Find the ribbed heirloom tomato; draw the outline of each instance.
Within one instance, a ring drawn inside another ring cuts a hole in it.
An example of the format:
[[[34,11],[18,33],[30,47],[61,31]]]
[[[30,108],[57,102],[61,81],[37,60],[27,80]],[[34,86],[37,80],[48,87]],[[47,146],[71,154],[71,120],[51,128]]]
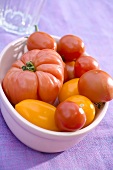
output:
[[[48,103],[54,103],[55,100],[62,86],[64,78],[64,68],[62,59],[60,55],[54,50],[49,49],[37,50],[33,50],[29,51],[22,56],[21,59],[12,64],[12,66],[7,73],[4,78],[2,83],[4,91],[10,102],[15,105],[16,104],[21,101],[27,99],[38,99],[44,101]]]

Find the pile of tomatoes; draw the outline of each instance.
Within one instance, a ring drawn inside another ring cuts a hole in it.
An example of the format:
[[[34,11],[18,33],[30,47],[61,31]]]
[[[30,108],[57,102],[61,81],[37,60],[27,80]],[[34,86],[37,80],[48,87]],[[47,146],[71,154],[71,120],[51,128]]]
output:
[[[74,35],[66,35],[62,37],[56,42],[54,38],[47,33],[38,31],[33,33],[28,37],[26,45],[28,50],[29,51],[22,55],[20,59],[13,63],[11,68],[8,71],[3,80],[2,86],[7,97],[11,103],[20,114],[26,119],[32,123],[38,126],[49,130],[58,131],[75,131],[85,127],[92,123],[95,117],[97,109],[106,102],[113,99],[113,80],[111,76],[107,73],[101,69],[99,63],[92,56],[86,55],[84,42],[78,37]]]

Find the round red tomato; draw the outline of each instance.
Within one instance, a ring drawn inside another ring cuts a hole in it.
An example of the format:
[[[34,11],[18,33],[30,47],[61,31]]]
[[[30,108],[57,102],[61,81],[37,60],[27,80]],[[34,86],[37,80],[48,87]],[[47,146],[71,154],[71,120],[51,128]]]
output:
[[[67,71],[65,62],[63,62],[64,68],[64,82],[68,81],[68,72]]]
[[[96,69],[100,69],[99,64],[96,60],[97,59],[92,58],[94,57],[88,56],[83,55],[79,57],[76,61],[74,67],[74,71],[75,77],[79,78],[80,77],[86,72],[90,70]]]
[[[29,51],[35,49],[41,49],[39,50],[46,49],[51,49],[56,50],[57,46],[57,44],[55,40],[48,34],[44,32],[38,32],[40,31],[36,32],[35,32],[30,35],[27,40],[27,47]]]
[[[58,41],[57,48],[58,53],[61,55],[65,62],[66,61],[70,61],[75,60],[79,57],[80,57],[80,55],[84,53],[85,49],[83,41],[78,37],[74,35],[66,35],[64,36]]]
[[[82,127],[85,127],[91,124],[93,121],[95,117],[96,112],[94,104],[90,101],[92,100],[90,100],[86,97],[81,95],[74,95],[70,96],[70,97],[66,99],[66,101],[70,101],[74,102],[80,106],[78,107],[80,107],[84,110],[86,117],[86,121],[84,126]]]
[[[86,121],[86,117],[85,113],[82,108],[81,108],[75,103],[71,101],[63,101],[65,102],[61,102],[57,107],[55,113],[55,121],[58,128],[62,131],[74,131],[82,128],[84,125]]]
[[[88,98],[93,102],[96,103],[101,102],[105,102],[109,101],[113,99],[113,80],[111,76],[107,73],[101,70],[91,70],[85,73],[79,78],[78,85],[78,89],[80,94],[87,97]]]
[[[72,62],[65,62],[65,66],[64,70],[66,74],[66,77],[64,74],[64,78],[65,82],[74,78],[75,78],[74,69],[75,61],[70,61]]]

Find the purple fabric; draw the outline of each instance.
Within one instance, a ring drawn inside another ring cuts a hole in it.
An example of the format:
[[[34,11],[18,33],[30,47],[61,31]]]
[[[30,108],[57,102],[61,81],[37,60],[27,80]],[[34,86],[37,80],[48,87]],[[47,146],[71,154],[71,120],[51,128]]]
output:
[[[113,168],[113,101],[111,101],[106,115],[100,124],[90,133],[78,144],[66,151],[61,153],[50,154],[42,153],[35,151],[29,148],[20,142],[11,132],[7,126],[0,112],[0,170],[64,170],[112,170]],[[89,0],[77,0],[79,1],[71,0],[46,0],[46,3],[43,9],[39,24],[39,29],[41,30],[58,36],[62,36],[69,33],[74,34],[82,38],[85,43],[86,51],[92,56],[97,59],[101,66],[101,68],[107,72],[113,77],[113,0],[97,0],[93,1]],[[0,52],[9,42],[18,38],[18,36],[16,35],[9,34],[0,29]]]

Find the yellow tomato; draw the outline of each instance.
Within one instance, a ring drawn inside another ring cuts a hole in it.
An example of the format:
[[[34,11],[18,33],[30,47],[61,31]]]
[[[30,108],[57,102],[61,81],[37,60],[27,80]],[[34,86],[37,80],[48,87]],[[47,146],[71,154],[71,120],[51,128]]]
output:
[[[28,100],[24,100],[17,104],[15,106],[16,111],[23,117],[30,122],[42,128],[49,130],[55,131],[59,131],[55,123],[54,116],[56,108],[50,104],[46,103],[42,101],[30,99],[26,99]]]
[[[86,97],[81,95],[76,95],[72,96],[65,100],[68,101],[72,101],[79,105],[84,111],[86,115],[86,122],[84,126],[85,128],[87,126],[94,120],[95,116],[95,107],[93,103]]]
[[[78,89],[78,82],[79,78],[74,78],[76,79],[72,79],[64,83],[62,87],[58,96],[59,102],[61,102],[65,100],[71,96],[76,95],[78,95],[79,94]]]

